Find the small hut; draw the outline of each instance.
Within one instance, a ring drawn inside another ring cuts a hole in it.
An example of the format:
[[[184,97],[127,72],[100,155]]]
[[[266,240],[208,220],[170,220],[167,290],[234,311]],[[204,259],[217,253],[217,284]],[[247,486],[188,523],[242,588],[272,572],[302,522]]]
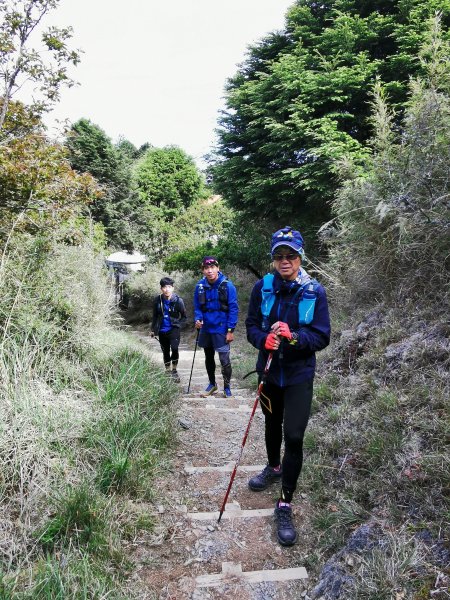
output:
[[[119,251],[109,255],[105,260],[107,266],[115,285],[115,303],[122,308],[127,308],[127,303],[124,294],[124,283],[131,273],[139,271],[143,269],[143,265],[147,260],[145,256],[136,251],[129,253],[125,251]]]

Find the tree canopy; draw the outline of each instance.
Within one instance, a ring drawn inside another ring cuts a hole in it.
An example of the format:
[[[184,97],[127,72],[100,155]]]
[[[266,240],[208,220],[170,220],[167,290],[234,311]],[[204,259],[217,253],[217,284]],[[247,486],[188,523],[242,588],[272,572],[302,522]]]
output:
[[[92,202],[101,195],[101,189],[90,174],[77,174],[70,166],[65,148],[61,144],[48,140],[43,133],[43,125],[37,116],[20,103],[11,100],[1,131],[3,143],[0,147],[0,203],[2,207],[0,222],[0,238],[5,240],[11,228],[42,234],[52,232],[53,237],[58,236],[66,240],[75,241],[78,237],[77,229],[82,228],[82,214],[88,204]]]
[[[178,214],[186,209],[204,194],[204,181],[192,158],[187,155],[181,148],[174,146],[169,146],[164,148],[149,148],[137,163],[134,170],[134,179],[140,198],[145,205],[151,208],[157,218],[162,218],[167,221],[172,221]]]
[[[223,195],[232,207],[240,213],[274,219],[295,215],[297,221],[319,223],[329,216],[329,204],[339,183],[340,161],[349,155],[355,164],[363,164],[369,151],[365,143],[371,135],[369,118],[372,90],[377,78],[384,83],[385,90],[400,118],[406,101],[409,77],[422,71],[418,53],[426,33],[424,23],[436,10],[441,11],[444,35],[448,36],[450,5],[448,0],[332,0],[321,4],[311,0],[298,0],[288,12],[284,31],[269,35],[258,44],[250,48],[248,56],[226,88],[226,109],[219,118],[218,143],[212,169],[215,191]]]
[[[139,241],[135,230],[141,218],[136,212],[139,212],[140,204],[136,194],[132,192],[131,179],[131,168],[133,156],[139,152],[129,141],[121,139],[117,148],[112,141],[100,127],[83,118],[73,124],[67,136],[66,145],[69,151],[71,165],[78,173],[89,173],[102,185],[103,193],[90,207],[91,214],[96,221],[102,223],[105,228],[109,243],[118,247],[132,249]]]
[[[330,262],[338,279],[346,284],[349,295],[360,303],[363,295],[370,303],[378,295],[427,296],[427,302],[432,303],[433,296],[439,304],[443,303],[448,285],[448,271],[445,267],[450,251],[450,239],[448,232],[450,221],[449,186],[450,178],[450,72],[449,63],[450,43],[442,37],[439,19],[435,19],[427,41],[419,55],[424,74],[419,78],[412,79],[409,86],[409,96],[401,128],[397,127],[395,115],[386,101],[386,94],[381,84],[377,84],[372,107],[376,135],[373,141],[374,153],[367,161],[363,174],[353,173],[342,186],[333,205],[334,219],[321,228],[330,248]],[[380,278],[380,257],[382,257],[382,269]]]
[[[62,28],[50,27],[41,33],[40,39],[36,39],[39,25],[46,14],[57,7],[59,0],[3,0],[0,4],[0,79],[2,87],[1,94],[3,100],[0,112],[0,130],[7,114],[9,104],[13,96],[24,84],[32,87],[35,99],[28,108],[39,114],[49,109],[59,98],[61,86],[70,86],[75,83],[68,74],[68,66],[78,64],[80,59],[79,52],[70,48],[67,43],[73,35],[71,27]]]

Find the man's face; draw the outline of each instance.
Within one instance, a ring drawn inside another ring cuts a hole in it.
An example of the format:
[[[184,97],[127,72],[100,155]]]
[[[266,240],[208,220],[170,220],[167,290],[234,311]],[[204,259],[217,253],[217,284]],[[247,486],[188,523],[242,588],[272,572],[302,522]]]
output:
[[[162,287],[161,288],[162,294],[168,299],[172,296],[174,289],[175,288],[171,285],[166,285]]]
[[[301,256],[291,248],[287,246],[281,246],[276,249],[272,255],[272,260],[273,258],[275,268],[285,280],[293,280],[297,277],[301,264]]]
[[[202,270],[203,274],[206,278],[209,283],[214,283],[218,278],[219,270],[219,266],[215,264],[206,264],[208,265],[203,266]]]

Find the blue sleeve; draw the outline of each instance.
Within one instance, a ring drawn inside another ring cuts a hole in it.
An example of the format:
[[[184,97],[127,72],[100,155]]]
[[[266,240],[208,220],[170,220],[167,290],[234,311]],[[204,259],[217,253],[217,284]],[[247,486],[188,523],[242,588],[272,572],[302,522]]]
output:
[[[262,314],[260,309],[261,303],[261,289],[263,284],[263,280],[259,280],[255,285],[252,291],[249,304],[247,317],[245,322],[248,340],[256,349],[263,349],[268,333],[261,330]]]
[[[227,324],[227,328],[232,328],[233,330],[236,326],[238,321],[238,314],[239,310],[238,307],[238,303],[237,292],[235,286],[229,281],[227,282],[228,290],[228,303]]]
[[[319,351],[325,348],[329,343],[331,330],[328,305],[326,293],[323,287],[320,284],[317,290],[317,297],[314,312],[314,316],[312,321],[309,325],[301,326],[298,332],[298,342],[295,346],[302,350],[307,350],[311,352]]]

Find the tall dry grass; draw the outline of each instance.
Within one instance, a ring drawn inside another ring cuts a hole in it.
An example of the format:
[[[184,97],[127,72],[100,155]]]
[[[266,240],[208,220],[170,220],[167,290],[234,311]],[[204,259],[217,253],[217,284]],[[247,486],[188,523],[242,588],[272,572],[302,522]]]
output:
[[[151,521],[142,519],[139,502],[152,495],[152,481],[160,461],[165,462],[164,447],[171,442],[171,399],[176,392],[173,386],[131,338],[113,327],[118,318],[114,311],[112,290],[102,260],[88,244],[78,247],[52,245],[38,238],[10,239],[0,260],[0,289],[3,300],[0,307],[0,464],[0,598],[51,598],[56,597],[91,598],[130,598],[134,593],[123,577],[130,566],[122,550],[123,530],[132,529],[138,521],[151,528]],[[138,506],[131,516],[121,505],[133,496]]]

